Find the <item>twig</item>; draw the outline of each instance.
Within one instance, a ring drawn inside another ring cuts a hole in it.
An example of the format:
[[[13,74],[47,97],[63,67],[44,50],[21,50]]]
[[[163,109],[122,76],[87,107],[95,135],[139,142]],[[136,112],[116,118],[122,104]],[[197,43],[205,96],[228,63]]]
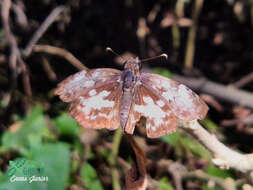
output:
[[[57,78],[55,73],[48,61],[44,56],[41,56],[41,63],[45,71],[48,76],[49,79],[53,81],[55,81]]]
[[[28,27],[28,23],[27,18],[25,14],[23,8],[24,10],[24,6],[21,1],[18,1],[17,4],[13,3],[12,2],[12,7],[11,7],[15,13],[16,15],[16,19],[18,23],[22,28],[26,29]]]
[[[198,23],[198,19],[200,12],[202,8],[203,2],[203,0],[195,0],[194,4],[194,8],[192,14],[192,19],[193,21],[188,34],[187,43],[185,59],[184,64],[187,69],[188,69],[192,68],[193,64],[194,55],[195,51],[195,40],[197,28]]]
[[[32,96],[32,92],[31,88],[30,81],[26,65],[22,59],[18,48],[17,42],[14,36],[11,31],[9,24],[9,13],[11,5],[11,1],[9,0],[3,0],[1,14],[3,26],[6,38],[7,38],[7,43],[8,41],[11,51],[11,53],[9,57],[10,68],[12,69],[13,75],[13,79],[15,82],[18,73],[18,69],[17,64],[18,63],[23,73],[23,81],[26,93],[29,98]]]
[[[201,170],[195,170],[197,171],[188,172],[184,172],[180,173],[181,177],[184,178],[195,178],[203,180],[209,182],[207,181],[212,181],[223,189],[226,190],[236,190],[236,184],[234,180],[230,178],[222,179],[218,177],[212,176],[211,176],[207,174]]]
[[[206,94],[201,94],[200,97],[207,103],[216,109],[217,111],[222,112],[224,110],[221,104],[211,96]]]
[[[253,72],[245,76],[238,81],[234,83],[233,83],[230,85],[237,87],[235,88],[240,88],[244,86],[250,82],[253,81]]]
[[[17,64],[17,55],[19,51],[18,52],[17,44],[16,40],[11,31],[9,24],[9,13],[11,5],[11,1],[9,0],[3,0],[2,2],[1,11],[1,15],[4,32],[6,38],[11,50],[11,53],[9,57],[10,68],[12,69],[13,74],[13,78],[16,78],[17,74],[17,68],[16,70]]]
[[[174,162],[176,163],[173,163],[168,166],[168,170],[171,174],[174,182],[175,184],[176,190],[183,190],[182,181],[182,176],[180,172],[180,170],[185,170],[185,169],[181,164]]]
[[[32,50],[34,46],[40,38],[48,28],[56,19],[59,14],[64,10],[64,6],[59,6],[55,8],[45,20],[41,25],[38,30],[34,33],[33,37],[31,38],[23,52],[23,55],[27,57],[28,56],[29,56],[32,51]]]
[[[36,52],[43,52],[48,53],[53,55],[57,55],[62,57],[69,61],[73,66],[80,70],[87,70],[88,68],[86,67],[77,59],[69,52],[64,49],[48,45],[35,45],[33,51]]]
[[[217,139],[215,135],[211,134],[207,131],[195,120],[188,122],[183,122],[180,124],[182,128],[193,136],[203,145],[215,156],[212,160],[212,161],[215,165],[223,169],[233,168],[245,174],[250,183],[253,184],[253,154],[242,154],[235,151],[229,148],[222,143]]]
[[[123,133],[121,127],[119,127],[119,128],[115,133],[113,139],[112,151],[109,159],[109,163],[111,167],[112,173],[112,182],[113,190],[119,190],[121,189],[120,184],[119,175],[118,171],[116,167],[117,158],[119,147],[121,140],[122,135]]]
[[[200,92],[208,94],[222,100],[236,104],[238,104],[253,109],[253,95],[252,93],[241,90],[235,88],[229,87],[219,84],[209,81],[205,79],[198,79],[180,76],[178,75],[173,75],[173,79],[190,87],[191,89],[200,91]]]
[[[239,119],[223,120],[221,123],[221,125],[225,126],[229,126],[236,125],[241,123],[244,124],[249,125],[253,124],[253,114],[251,114],[247,116],[247,117],[243,119]]]

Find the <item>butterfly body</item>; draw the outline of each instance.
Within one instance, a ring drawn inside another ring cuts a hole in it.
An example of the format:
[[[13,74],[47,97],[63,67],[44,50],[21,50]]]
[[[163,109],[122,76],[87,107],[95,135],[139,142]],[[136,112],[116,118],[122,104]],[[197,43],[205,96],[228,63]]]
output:
[[[84,127],[97,129],[106,128],[111,130],[115,130],[121,125],[126,133],[133,134],[136,122],[142,117],[146,117],[146,124],[147,136],[151,138],[155,138],[175,131],[179,120],[186,120],[203,119],[208,111],[207,105],[193,92],[185,86],[170,79],[154,74],[141,72],[141,61],[137,58],[130,58],[124,65],[124,71],[104,68],[78,72],[61,82],[55,92],[64,102],[72,102],[70,109],[70,115],[78,121]]]
[[[140,62],[138,58],[135,59],[131,58],[133,59],[129,59],[124,65],[124,70],[121,75],[123,85],[122,92],[120,100],[120,123],[123,128],[126,126],[128,119],[135,92],[136,85],[140,84],[140,70],[139,66]]]

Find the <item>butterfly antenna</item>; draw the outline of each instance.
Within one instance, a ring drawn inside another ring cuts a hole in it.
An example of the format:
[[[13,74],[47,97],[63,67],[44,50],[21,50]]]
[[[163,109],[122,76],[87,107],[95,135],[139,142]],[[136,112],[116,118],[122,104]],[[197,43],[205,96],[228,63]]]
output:
[[[111,47],[106,47],[106,51],[109,52],[111,52],[117,56],[120,57],[120,58],[124,63],[125,61],[122,56],[121,56],[110,48]]]
[[[144,62],[156,59],[160,58],[164,58],[163,57],[167,59],[168,59],[168,55],[164,53],[162,54],[161,55],[150,58],[144,59],[140,61],[143,62]]]

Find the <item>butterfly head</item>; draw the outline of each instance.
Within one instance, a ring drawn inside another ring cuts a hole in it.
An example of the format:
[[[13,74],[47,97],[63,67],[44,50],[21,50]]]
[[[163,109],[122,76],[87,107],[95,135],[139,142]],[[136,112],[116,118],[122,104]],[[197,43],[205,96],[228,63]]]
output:
[[[124,70],[129,70],[133,72],[134,73],[138,73],[141,69],[141,62],[138,57],[134,58],[132,58],[132,57],[128,59],[124,64]]]

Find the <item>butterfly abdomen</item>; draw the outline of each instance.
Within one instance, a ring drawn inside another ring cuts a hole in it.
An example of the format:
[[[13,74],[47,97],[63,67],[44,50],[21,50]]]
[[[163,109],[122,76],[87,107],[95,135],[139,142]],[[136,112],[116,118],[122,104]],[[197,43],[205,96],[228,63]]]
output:
[[[123,128],[125,127],[127,122],[131,106],[132,98],[133,97],[132,94],[131,89],[125,89],[122,94],[120,101],[120,123]]]
[[[132,72],[128,70],[129,71],[124,72],[123,75],[123,92],[120,101],[120,123],[123,128],[125,127],[127,122],[131,106],[133,95],[134,77]]]

